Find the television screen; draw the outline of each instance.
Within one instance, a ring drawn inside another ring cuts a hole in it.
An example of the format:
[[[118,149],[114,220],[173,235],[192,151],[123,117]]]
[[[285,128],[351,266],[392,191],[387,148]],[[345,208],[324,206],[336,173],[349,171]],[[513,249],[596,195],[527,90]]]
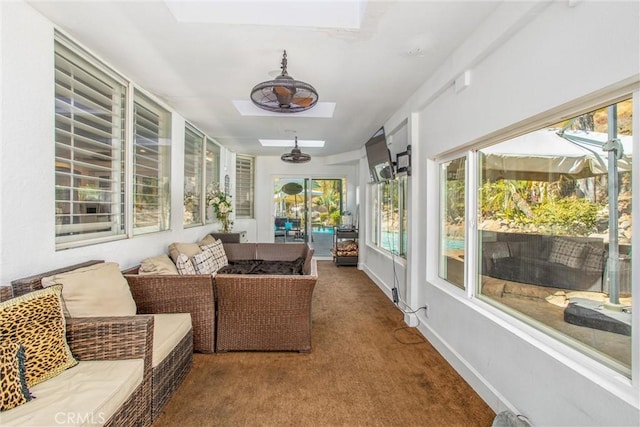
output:
[[[370,171],[372,178],[375,182],[386,181],[394,178],[394,172],[393,163],[390,152],[387,145],[384,129],[382,126],[365,144],[366,153]]]

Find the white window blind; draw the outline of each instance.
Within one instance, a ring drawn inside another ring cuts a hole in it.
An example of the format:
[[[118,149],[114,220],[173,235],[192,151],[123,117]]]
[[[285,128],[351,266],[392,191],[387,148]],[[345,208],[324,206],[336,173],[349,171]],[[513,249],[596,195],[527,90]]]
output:
[[[184,225],[195,225],[202,224],[202,216],[201,212],[202,208],[203,166],[203,147],[204,135],[188,124],[185,128],[184,167],[184,214],[183,221]]]
[[[170,113],[146,97],[136,92],[134,102],[134,120],[133,125],[134,135],[133,176],[134,184],[133,189],[134,193],[133,220],[134,234],[139,234],[169,229],[170,217],[170,187],[169,183],[170,175]]]
[[[236,160],[236,218],[254,218],[254,158],[249,156],[237,155]]]
[[[126,97],[126,88],[124,83],[81,57],[70,47],[56,39],[55,46],[55,197],[56,243],[58,248],[77,246],[78,242],[124,235],[124,124]]]

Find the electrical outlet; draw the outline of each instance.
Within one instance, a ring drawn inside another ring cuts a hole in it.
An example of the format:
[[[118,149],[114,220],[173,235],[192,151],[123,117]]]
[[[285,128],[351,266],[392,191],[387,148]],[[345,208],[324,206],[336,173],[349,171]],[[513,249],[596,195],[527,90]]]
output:
[[[393,302],[396,304],[398,304],[399,300],[398,293],[398,289],[394,287],[393,289],[392,287],[392,294]]]
[[[418,326],[419,322],[418,318],[416,313],[405,313],[404,316],[404,322],[410,327],[414,327]]]

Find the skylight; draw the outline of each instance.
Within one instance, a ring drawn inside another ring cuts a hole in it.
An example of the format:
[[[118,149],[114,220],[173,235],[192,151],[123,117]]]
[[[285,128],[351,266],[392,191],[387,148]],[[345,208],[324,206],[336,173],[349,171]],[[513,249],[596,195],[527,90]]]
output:
[[[333,117],[335,106],[335,102],[319,102],[311,109],[304,111],[290,114],[273,112],[261,109],[256,106],[249,100],[233,100],[232,102],[235,107],[242,116],[265,116],[280,117],[287,116],[285,117],[322,118],[329,118]]]
[[[260,144],[265,147],[294,147],[294,140],[270,139],[259,139]],[[324,147],[326,141],[320,140],[304,140],[298,139],[298,147],[313,147],[315,148],[320,147]]]
[[[346,1],[283,1],[275,2],[271,0],[235,1],[192,1],[164,0],[170,12],[179,23],[202,23],[243,24],[300,27],[331,28],[359,30],[366,8],[366,0]]]

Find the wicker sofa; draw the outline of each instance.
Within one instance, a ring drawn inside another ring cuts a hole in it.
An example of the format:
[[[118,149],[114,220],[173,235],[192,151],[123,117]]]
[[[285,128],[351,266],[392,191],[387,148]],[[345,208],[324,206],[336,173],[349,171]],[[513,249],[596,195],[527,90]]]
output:
[[[215,287],[217,299],[217,322],[216,345],[217,351],[290,351],[311,352],[311,310],[312,294],[318,277],[316,260],[313,259],[313,249],[306,244],[250,243],[225,243],[224,247],[230,266],[245,264],[252,261],[260,261],[268,266],[281,261],[291,264],[300,263],[302,267],[302,274],[268,274],[259,269],[253,273],[226,273],[224,268],[215,277]]]
[[[211,275],[166,275],[156,274],[138,275],[140,265],[123,271],[125,277],[129,284],[133,297],[137,304],[138,314],[167,313],[190,313],[193,329],[193,350],[202,353],[211,353],[215,351],[215,315],[213,279]]]
[[[247,243],[222,243],[226,260],[233,267],[259,266],[246,274],[225,272],[224,268],[217,273],[211,274],[140,274],[141,264],[124,271],[140,313],[177,310],[188,312],[192,315],[194,342],[194,350],[205,353],[241,350],[268,351],[296,351],[307,352],[311,350],[311,297],[317,278],[317,266],[313,256],[314,250],[307,244]],[[169,251],[189,246],[193,249],[206,244],[204,239],[198,243],[172,244]],[[300,266],[301,272],[285,271],[280,274],[274,274],[274,264],[286,264],[284,270]],[[152,300],[154,304],[147,306],[146,299]]]
[[[118,411],[124,411],[128,418],[117,415],[112,425],[149,425],[158,415],[191,369],[193,358],[193,333],[189,314],[160,310],[168,306],[162,294],[152,287],[144,291],[131,292],[137,305],[136,295],[145,295],[140,304],[154,315],[115,316],[111,317],[68,318],[66,322],[69,326],[67,335],[72,342],[80,338],[80,344],[70,344],[74,356],[80,359],[94,357],[91,349],[85,349],[87,345],[94,345],[104,339],[103,349],[98,348],[98,357],[103,359],[124,354],[128,358],[144,353],[145,377],[143,396],[127,402]],[[100,264],[103,261],[90,261],[12,281],[12,296],[17,296],[42,288],[42,278],[58,274],[65,273]],[[129,346],[111,348],[112,342],[108,340],[108,334],[115,336],[123,335],[117,341],[126,340],[127,322],[134,324],[142,322],[147,324],[151,333],[145,336],[147,349],[135,351]],[[86,345],[83,338],[85,323],[96,329],[95,336]],[[158,295],[160,309],[153,313],[153,294]],[[148,411],[149,422],[140,415],[143,411]],[[143,408],[127,408],[141,404],[147,405]],[[200,297],[196,294],[192,294],[195,299]]]
[[[107,426],[150,426],[152,422],[151,401],[152,369],[151,365],[154,322],[153,316],[132,316],[134,317],[66,318],[66,329],[67,343],[79,365],[29,389],[36,398],[27,403],[4,412],[0,415],[1,425],[77,425],[87,423],[103,424]],[[0,301],[7,301],[14,295],[10,286],[2,286],[0,290]]]
[[[493,232],[483,232],[483,254],[482,259],[483,275],[506,280],[543,286],[573,290],[602,292],[606,253],[602,239],[593,238]]]

